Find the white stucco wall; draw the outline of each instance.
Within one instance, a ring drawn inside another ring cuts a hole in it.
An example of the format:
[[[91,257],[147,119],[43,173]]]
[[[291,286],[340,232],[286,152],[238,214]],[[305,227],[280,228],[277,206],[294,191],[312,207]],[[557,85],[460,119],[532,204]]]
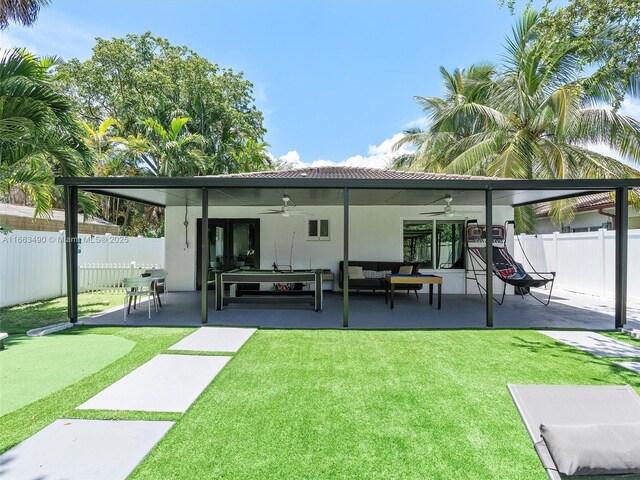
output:
[[[330,268],[336,276],[333,286],[325,284],[325,288],[337,289],[338,266],[343,253],[343,219],[341,206],[303,206],[297,207],[311,215],[283,217],[279,215],[260,215],[267,207],[210,207],[209,218],[260,218],[260,268],[269,270],[275,259],[274,243],[277,248],[278,263],[288,265],[292,238],[295,231],[292,267],[297,268]],[[403,261],[403,220],[425,220],[419,213],[429,211],[423,206],[355,206],[350,208],[350,259],[364,261]],[[174,291],[194,290],[196,285],[197,219],[201,217],[201,207],[189,207],[187,211],[188,226],[187,230],[189,247],[185,246],[184,207],[167,207],[165,212],[166,266],[169,273],[169,288]],[[326,241],[307,241],[307,218],[328,218],[330,223],[330,239]],[[465,276],[463,271],[437,270],[436,274],[444,276],[443,293],[465,293]],[[509,207],[494,207],[494,225],[513,218],[513,209]],[[477,218],[481,224],[484,213],[483,207],[469,207],[465,210],[462,206],[458,208],[467,212],[468,218]],[[469,293],[477,293],[476,283],[468,282]],[[502,289],[501,283],[496,280],[495,289]],[[512,238],[508,246],[513,249]],[[453,219],[465,219],[459,215]],[[442,207],[433,207],[434,212]],[[426,273],[434,270],[422,270]]]

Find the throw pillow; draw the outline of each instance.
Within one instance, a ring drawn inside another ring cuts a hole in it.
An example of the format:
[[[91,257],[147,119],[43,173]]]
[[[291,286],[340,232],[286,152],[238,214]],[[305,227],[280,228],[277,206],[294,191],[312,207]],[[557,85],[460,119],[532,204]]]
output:
[[[540,425],[541,434],[560,473],[567,475],[602,475],[635,474],[640,473],[640,422],[624,424],[596,424],[574,425]]]
[[[401,274],[409,274],[413,273],[413,266],[411,265],[403,265],[399,267],[399,269],[398,273]]]
[[[349,266],[348,269],[348,274],[350,279],[364,279],[363,269],[362,266]]]

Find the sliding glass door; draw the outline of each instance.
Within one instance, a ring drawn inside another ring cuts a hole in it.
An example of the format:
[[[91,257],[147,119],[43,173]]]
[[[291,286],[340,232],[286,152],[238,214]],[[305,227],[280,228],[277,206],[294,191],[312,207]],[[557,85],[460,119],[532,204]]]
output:
[[[225,271],[237,268],[252,270],[260,268],[259,248],[260,228],[260,219],[210,219],[208,243],[209,255],[209,268],[211,279],[216,271]],[[201,262],[202,254],[200,242],[197,241],[197,271],[196,282],[197,288],[201,289]],[[197,229],[198,239],[200,238],[202,223],[198,218]]]

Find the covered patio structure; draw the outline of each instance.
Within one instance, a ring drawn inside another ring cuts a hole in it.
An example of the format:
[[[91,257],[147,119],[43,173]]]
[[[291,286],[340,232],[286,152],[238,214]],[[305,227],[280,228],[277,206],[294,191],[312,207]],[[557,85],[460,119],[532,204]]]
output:
[[[352,248],[350,248],[350,225],[357,220],[350,217],[352,206],[428,206],[449,195],[459,204],[476,205],[485,210],[478,222],[486,225],[494,225],[494,207],[516,207],[599,192],[615,192],[616,217],[615,217],[616,251],[615,251],[615,310],[611,327],[622,328],[627,320],[627,213],[629,188],[640,187],[640,179],[587,180],[516,180],[380,170],[371,175],[371,169],[366,169],[366,175],[347,170],[328,175],[320,169],[304,169],[279,172],[210,176],[210,177],[88,177],[55,179],[58,185],[65,186],[68,320],[74,323],[78,321],[78,191],[92,192],[163,207],[200,207],[201,228],[198,237],[202,253],[200,260],[200,284],[208,285],[210,264],[208,241],[209,238],[209,219],[216,208],[230,206],[272,207],[281,205],[283,195],[295,197],[297,206],[340,206],[342,210],[342,261],[348,266]],[[331,328],[359,326],[360,321],[349,316],[355,314],[350,307],[356,307],[364,296],[359,295],[357,299],[349,300],[349,273],[344,269],[344,288],[340,294],[330,294],[327,299],[332,306],[322,313],[309,312],[316,315],[318,326],[327,324]],[[500,327],[507,326],[494,311],[493,282],[486,282],[486,294],[482,303],[471,298],[465,300],[474,310],[478,319],[478,306],[484,310],[484,326],[493,327],[496,319],[501,322]],[[193,295],[197,295],[199,304],[199,322],[218,324],[216,316],[222,318],[229,313],[212,310],[209,288],[202,288],[199,294],[192,293],[191,300],[184,301],[193,308]],[[493,250],[487,241],[485,278],[493,278]],[[285,306],[280,311],[284,316],[288,310]],[[387,315],[383,305],[378,308]],[[369,315],[373,327],[375,318]],[[391,316],[399,315],[397,308]]]

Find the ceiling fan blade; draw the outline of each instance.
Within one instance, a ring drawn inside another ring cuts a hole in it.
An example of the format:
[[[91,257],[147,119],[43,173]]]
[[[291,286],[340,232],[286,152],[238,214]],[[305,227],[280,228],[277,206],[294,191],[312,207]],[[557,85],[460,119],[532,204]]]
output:
[[[439,215],[443,215],[447,212],[442,211],[440,212],[424,212],[419,214],[421,215],[434,216]]]
[[[261,215],[275,215],[282,214],[282,211],[280,210],[269,210],[269,211],[258,213]]]

